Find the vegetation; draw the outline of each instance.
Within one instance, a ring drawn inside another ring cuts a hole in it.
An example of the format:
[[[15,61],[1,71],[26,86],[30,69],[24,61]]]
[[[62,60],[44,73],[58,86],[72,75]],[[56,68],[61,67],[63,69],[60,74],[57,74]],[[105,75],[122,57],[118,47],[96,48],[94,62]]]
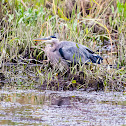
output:
[[[73,0],[64,1],[60,0],[18,0],[2,0],[0,3],[0,45],[0,72],[5,74],[6,78],[13,78],[17,80],[13,82],[17,85],[22,85],[25,83],[31,87],[39,83],[38,88],[41,85],[45,86],[45,88],[57,90],[61,89],[77,89],[84,88],[85,90],[89,87],[94,87],[95,90],[99,89],[98,86],[104,85],[104,89],[123,91],[126,84],[126,39],[126,4],[124,0],[80,0],[78,3]],[[46,58],[42,49],[45,46],[41,44],[37,45],[33,40],[34,38],[43,37],[49,36],[55,33],[59,33],[59,39],[64,40],[73,41],[78,43],[83,44],[103,56],[104,60],[103,64],[99,65],[95,65],[91,64],[87,66],[83,65],[77,65],[71,68],[69,72],[61,72],[60,70],[53,67],[49,64],[44,62]],[[6,63],[16,63],[18,66],[11,65],[11,70],[7,66],[7,72],[5,69]],[[42,63],[34,69],[35,68],[27,66],[32,63],[37,63]],[[27,74],[28,78],[26,79],[21,77]],[[38,76],[40,78],[37,82],[35,81]],[[32,72],[32,75],[28,74]],[[29,68],[29,73],[28,70],[26,68]]]

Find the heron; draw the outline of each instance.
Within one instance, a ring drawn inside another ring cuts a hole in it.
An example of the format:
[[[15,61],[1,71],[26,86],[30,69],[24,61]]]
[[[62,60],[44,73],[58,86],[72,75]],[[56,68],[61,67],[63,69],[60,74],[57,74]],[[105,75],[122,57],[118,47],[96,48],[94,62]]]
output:
[[[50,36],[46,38],[42,38],[34,39],[34,41],[42,41],[46,43],[50,44],[45,47],[45,52],[47,56],[48,60],[49,61],[53,64],[55,65],[59,63],[60,63],[60,67],[62,66],[66,68],[68,68],[70,63],[75,64],[73,65],[81,63],[82,64],[86,64],[90,62],[100,64],[102,62],[103,58],[87,47],[78,43],[70,41],[59,41],[59,39],[58,39],[54,36]]]

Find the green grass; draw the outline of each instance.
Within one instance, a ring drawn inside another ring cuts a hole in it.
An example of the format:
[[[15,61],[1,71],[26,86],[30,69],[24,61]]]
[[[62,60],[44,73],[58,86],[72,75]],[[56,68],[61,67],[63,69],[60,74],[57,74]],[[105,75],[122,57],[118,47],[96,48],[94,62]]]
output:
[[[1,17],[0,24],[1,22],[0,33],[1,33],[0,40],[0,64],[6,62],[10,62],[14,59],[18,63],[20,63],[20,59],[27,53],[29,53],[28,58],[30,59],[34,56],[39,60],[47,59],[43,57],[43,52],[41,49],[46,45],[41,45],[41,47],[35,46],[33,39],[39,37],[43,37],[51,35],[55,33],[59,33],[60,37],[58,39],[63,40],[73,41],[84,45],[90,48],[96,52],[98,45],[100,50],[103,45],[104,40],[110,41],[111,45],[113,44],[117,46],[116,53],[112,51],[106,54],[110,57],[115,54],[115,59],[108,64],[113,66],[117,63],[117,69],[106,67],[106,64],[104,63],[101,65],[93,65],[90,67],[81,66],[77,70],[76,66],[71,68],[70,74],[74,75],[78,75],[80,71],[84,71],[86,75],[87,79],[85,83],[88,84],[88,80],[91,78],[96,79],[100,78],[104,83],[106,89],[113,88],[111,89],[116,89],[116,87],[126,84],[126,67],[125,69],[126,61],[126,29],[125,31],[126,23],[126,3],[122,0],[116,0],[116,2],[113,0],[99,1],[91,0],[89,3],[90,7],[88,8],[89,14],[84,13],[81,16],[80,10],[81,6],[78,5],[78,3],[74,5],[71,12],[71,17],[70,14],[70,9],[66,6],[64,1],[59,0],[47,1],[47,3],[42,0],[31,1],[33,0],[25,0],[23,3],[18,0],[4,0],[0,2],[1,6],[0,17]],[[46,64],[42,64],[42,67],[38,67],[35,73],[39,77],[42,84],[46,81],[48,85],[52,80],[58,80],[57,75],[61,74],[62,79],[68,80],[68,78],[63,75],[59,70],[54,68],[52,69]],[[71,78],[70,82],[74,83],[77,81]],[[30,47],[34,47],[34,50],[30,51]],[[23,59],[28,63],[30,63],[28,59]],[[82,6],[82,10],[85,10],[86,7]],[[4,72],[2,67],[0,72]],[[77,4],[78,6],[77,10],[75,9]],[[100,55],[104,55],[101,52]],[[49,5],[49,8],[46,6]],[[21,50],[21,53],[18,51]],[[122,66],[122,68],[119,67]]]

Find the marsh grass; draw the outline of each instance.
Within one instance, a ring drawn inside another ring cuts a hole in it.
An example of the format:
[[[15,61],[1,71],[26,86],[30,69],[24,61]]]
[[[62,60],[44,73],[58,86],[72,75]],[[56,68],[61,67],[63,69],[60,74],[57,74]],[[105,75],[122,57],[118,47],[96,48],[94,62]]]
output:
[[[66,3],[60,0],[46,1],[41,0],[33,1],[26,0],[24,1],[20,1],[16,0],[14,3],[13,0],[6,1],[4,0],[1,2],[1,11],[0,15],[1,19],[0,21],[1,25],[0,30],[1,35],[0,38],[0,58],[1,72],[7,74],[8,70],[6,72],[4,69],[4,64],[8,62],[15,62],[19,65],[21,63],[25,65],[22,68],[18,67],[11,69],[12,73],[7,76],[17,78],[16,84],[21,85],[21,83],[26,83],[32,87],[36,81],[30,80],[24,81],[20,80],[21,76],[20,77],[15,75],[13,70],[16,69],[19,71],[25,71],[26,64],[31,64],[33,59],[36,59],[35,64],[38,59],[42,63],[41,67],[37,67],[34,71],[34,76],[40,79],[38,81],[41,86],[46,83],[48,88],[52,82],[56,82],[59,88],[63,83],[67,84],[67,88],[71,85],[76,85],[77,89],[81,89],[84,85],[88,86],[89,83],[97,83],[100,79],[104,85],[106,90],[123,90],[122,87],[126,85],[126,67],[125,69],[126,61],[126,29],[125,31],[126,23],[126,3],[122,0],[123,1],[116,0],[116,2],[113,0],[89,1],[90,7],[88,8],[89,12],[88,15],[85,10],[87,5],[80,7],[77,2],[74,4],[72,9],[67,7]],[[84,45],[90,48],[98,54],[103,56],[104,60],[103,64],[99,65],[95,65],[91,64],[87,66],[79,64],[79,69],[77,65],[71,67],[69,73],[65,72],[62,72],[58,69],[42,61],[47,59],[44,53],[43,49],[45,45],[42,44],[36,45],[33,39],[39,37],[44,37],[55,34],[53,33],[59,33],[59,39],[64,40],[73,41]],[[104,54],[102,48],[105,44],[104,42],[106,40],[110,44],[111,50]],[[83,78],[83,82],[81,85],[81,81],[77,79],[78,77]],[[112,61],[108,60],[113,56],[116,57],[115,60],[112,57]],[[116,50],[113,50],[113,45],[116,46]],[[85,75],[80,77],[81,72]],[[91,81],[93,80],[97,80],[97,82]],[[106,65],[106,60],[109,62]],[[24,75],[28,74],[26,71]],[[72,11],[70,14],[70,9]],[[75,7],[78,6],[78,8]],[[99,50],[99,52],[96,51]]]

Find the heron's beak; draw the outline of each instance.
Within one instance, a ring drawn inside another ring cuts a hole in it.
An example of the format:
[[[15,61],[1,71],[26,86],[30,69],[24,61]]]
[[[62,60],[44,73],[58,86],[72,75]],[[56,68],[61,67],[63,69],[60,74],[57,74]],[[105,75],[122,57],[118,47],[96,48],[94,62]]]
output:
[[[33,39],[33,41],[43,41],[50,40],[49,36],[48,38],[41,38]]]
[[[43,42],[50,43],[50,37],[45,37],[47,38],[41,38],[33,39],[33,41],[36,41],[35,45],[38,45],[38,42],[42,41]]]

